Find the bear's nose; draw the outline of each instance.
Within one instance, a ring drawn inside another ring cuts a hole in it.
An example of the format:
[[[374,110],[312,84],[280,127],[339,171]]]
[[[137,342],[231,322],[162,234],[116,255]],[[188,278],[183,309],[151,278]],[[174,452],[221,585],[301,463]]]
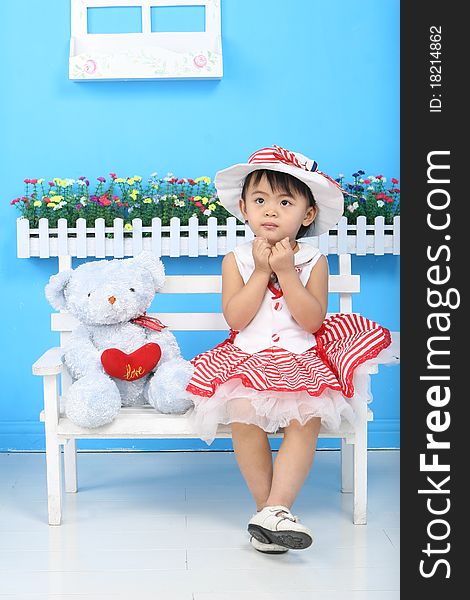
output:
[[[108,299],[108,300],[113,306],[114,302],[115,304],[116,298],[115,296],[110,296]]]

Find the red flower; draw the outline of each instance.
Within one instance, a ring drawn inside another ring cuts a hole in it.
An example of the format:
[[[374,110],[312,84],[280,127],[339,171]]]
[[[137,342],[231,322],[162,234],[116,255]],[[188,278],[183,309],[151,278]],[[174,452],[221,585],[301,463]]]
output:
[[[117,202],[117,206],[120,207],[124,206],[123,205],[121,202]]]
[[[25,178],[24,183],[28,184],[32,182],[28,179],[26,179]]]
[[[112,197],[115,202],[118,202],[119,200],[119,196],[115,195],[112,196]]]
[[[99,202],[104,206],[108,206],[111,204],[111,200],[106,196],[108,195],[103,195],[99,197]]]
[[[110,177],[113,179],[117,178],[117,177],[116,173],[110,173]]]
[[[76,209],[79,210],[84,206],[80,203],[79,203],[77,204],[76,205]]]
[[[13,205],[20,201],[20,198],[15,198],[17,199],[12,200],[10,204]]]
[[[184,179],[180,179],[176,182],[179,184],[184,183]]]
[[[47,204],[52,201],[51,200],[49,197],[44,197],[43,199],[46,204]]]
[[[386,197],[385,194],[381,193],[379,194],[377,194],[376,198],[379,199],[385,198]]]
[[[33,184],[37,184],[38,180],[37,179],[33,179],[29,181],[31,182],[29,183]]]
[[[376,178],[378,179],[382,179],[383,177],[383,175],[377,175]]]
[[[196,182],[192,179],[188,179],[188,183],[193,186],[194,185],[196,185]]]
[[[384,200],[389,203],[393,203],[394,200],[391,197],[384,195]]]
[[[187,199],[191,202],[195,201],[194,200],[194,196],[191,196]]]
[[[393,192],[400,193],[400,189],[398,188],[394,188]]]
[[[398,180],[396,178],[392,178],[391,180],[393,184],[398,184]]]
[[[366,179],[365,178],[364,182],[366,185],[370,184],[370,180]]]
[[[124,206],[128,207],[129,205],[129,203],[128,202],[124,202]]]
[[[53,182],[48,182],[48,185],[52,187],[56,186],[55,185],[55,183]]]
[[[203,207],[202,203],[198,202],[195,202],[195,206],[196,206],[202,209]]]

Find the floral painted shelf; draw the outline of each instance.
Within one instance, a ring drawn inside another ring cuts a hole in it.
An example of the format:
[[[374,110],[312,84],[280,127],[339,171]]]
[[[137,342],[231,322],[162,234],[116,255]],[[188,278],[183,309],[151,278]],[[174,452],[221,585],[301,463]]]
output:
[[[75,226],[69,227],[66,219],[59,219],[56,227],[50,227],[47,217],[39,219],[39,228],[31,228],[29,220],[20,216],[17,220],[17,254],[18,258],[70,256],[79,258],[94,257],[98,258],[134,256],[143,250],[150,250],[158,256],[187,256],[191,257],[224,255],[240,244],[253,238],[253,234],[247,225],[239,225],[234,217],[229,217],[224,225],[218,224],[216,217],[209,217],[206,225],[200,225],[197,217],[190,217],[188,225],[182,225],[179,218],[173,216],[169,226],[162,226],[160,217],[153,218],[151,227],[144,227],[140,218],[133,219],[131,228],[125,227],[124,219],[116,218],[112,227],[106,227],[104,218],[96,219],[94,227],[88,227],[85,218],[78,219]],[[337,226],[318,237],[305,239],[327,255],[348,253],[359,255],[400,254],[400,216],[394,216],[392,225],[385,225],[384,216],[377,216],[373,225],[367,225],[365,216],[358,216],[356,224],[349,224],[344,215]]]

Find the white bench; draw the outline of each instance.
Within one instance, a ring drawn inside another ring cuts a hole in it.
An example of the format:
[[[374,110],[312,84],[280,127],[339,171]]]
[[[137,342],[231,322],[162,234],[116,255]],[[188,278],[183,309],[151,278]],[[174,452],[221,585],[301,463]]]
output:
[[[111,424],[92,430],[82,428],[72,423],[64,414],[59,387],[60,382],[63,396],[71,382],[70,375],[60,360],[61,348],[57,347],[48,350],[32,367],[33,374],[43,376],[44,396],[44,409],[39,416],[45,425],[49,525],[59,525],[61,521],[62,487],[61,446],[64,446],[64,464],[65,492],[77,492],[76,439],[81,438],[103,439],[192,438],[197,437],[188,425],[188,415],[171,415],[159,414],[151,407],[132,407],[122,408],[118,416]],[[367,516],[367,421],[373,420],[373,412],[364,404],[360,409],[358,424],[355,428],[343,421],[338,431],[325,431],[323,426],[318,437],[341,439],[341,492],[353,492],[353,520],[355,524],[365,524]],[[229,330],[222,313],[166,313],[160,312],[156,315],[173,331],[186,331]],[[339,256],[339,275],[329,275],[329,292],[339,294],[339,312],[352,312],[352,294],[360,292],[360,275],[351,275],[351,255],[343,254]],[[164,288],[159,293],[173,293],[192,294],[221,292],[221,276],[180,275],[167,277]],[[72,316],[63,311],[51,314],[52,330],[60,332],[61,346],[66,341],[76,323]],[[217,438],[231,437],[231,425],[219,425]],[[71,258],[60,256],[59,265],[60,270],[71,267]],[[378,365],[370,365],[368,373],[377,373]],[[269,437],[283,437],[280,432]]]

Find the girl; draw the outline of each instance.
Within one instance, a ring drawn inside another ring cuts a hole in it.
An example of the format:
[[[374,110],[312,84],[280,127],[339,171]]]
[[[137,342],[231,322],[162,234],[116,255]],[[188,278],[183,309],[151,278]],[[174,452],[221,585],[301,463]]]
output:
[[[229,338],[213,349],[198,355],[191,361],[196,369],[187,387],[195,406],[190,416],[195,432],[209,444],[213,441],[219,423],[231,423],[233,445],[239,467],[258,507],[248,525],[252,545],[261,552],[279,553],[309,547],[312,542],[312,532],[289,511],[312,466],[320,425],[337,428],[343,416],[354,424],[353,400],[370,401],[366,376],[359,377],[358,365],[374,358],[391,343],[390,332],[376,323],[358,315],[340,314],[326,319],[328,295],[328,262],[319,249],[297,239],[326,232],[339,222],[344,209],[343,190],[332,179],[318,170],[317,163],[300,154],[275,146],[254,152],[248,161],[218,172],[214,182],[222,205],[236,217],[248,223],[255,236],[254,240],[238,246],[224,257],[222,265],[222,304],[224,317],[231,329]],[[284,436],[273,467],[268,434],[283,430]]]

